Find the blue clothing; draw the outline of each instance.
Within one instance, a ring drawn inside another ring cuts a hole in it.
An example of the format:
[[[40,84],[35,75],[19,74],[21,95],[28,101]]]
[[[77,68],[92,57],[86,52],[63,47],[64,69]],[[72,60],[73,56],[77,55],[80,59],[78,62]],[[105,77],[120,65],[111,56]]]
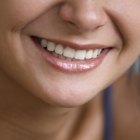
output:
[[[103,95],[103,101],[104,115],[104,140],[113,140],[113,122],[112,109],[112,105],[111,100],[112,102],[111,98],[112,88],[110,87],[108,87],[105,91]]]

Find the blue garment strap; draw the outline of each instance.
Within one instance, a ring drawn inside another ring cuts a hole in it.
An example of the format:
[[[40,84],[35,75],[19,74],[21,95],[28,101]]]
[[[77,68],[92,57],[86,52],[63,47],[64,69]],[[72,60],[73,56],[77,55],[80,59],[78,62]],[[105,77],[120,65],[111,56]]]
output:
[[[112,102],[111,97],[112,89],[113,88],[109,87],[105,90],[103,97],[103,101],[104,115],[104,140],[113,140],[113,122],[112,109],[112,105],[111,100]]]

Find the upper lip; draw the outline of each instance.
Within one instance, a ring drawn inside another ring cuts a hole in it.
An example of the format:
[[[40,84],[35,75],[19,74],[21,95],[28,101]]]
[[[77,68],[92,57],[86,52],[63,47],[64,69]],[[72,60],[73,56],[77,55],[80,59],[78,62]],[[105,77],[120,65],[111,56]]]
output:
[[[46,41],[54,42],[56,44],[60,44],[66,47],[68,47],[79,50],[83,50],[84,48],[84,50],[95,49],[100,49],[111,48],[111,47],[106,45],[94,43],[84,44],[85,45],[75,43],[73,42],[68,41],[64,40],[50,39],[42,37],[40,37],[34,36],[36,37],[40,39],[40,40],[43,39],[48,40]]]

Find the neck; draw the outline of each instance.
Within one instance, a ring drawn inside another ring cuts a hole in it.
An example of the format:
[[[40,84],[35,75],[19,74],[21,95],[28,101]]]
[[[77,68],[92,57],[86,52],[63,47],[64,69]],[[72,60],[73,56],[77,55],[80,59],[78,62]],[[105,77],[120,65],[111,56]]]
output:
[[[70,125],[72,125],[78,114],[77,108],[75,109],[70,109],[62,108],[51,106],[26,91],[15,83],[9,79],[3,74],[2,73],[0,80],[0,111],[0,134],[3,139],[5,139],[5,137],[9,137],[9,139],[5,140],[9,140],[11,135],[11,137],[15,137],[12,139],[29,139],[27,138],[34,139],[34,140],[39,137],[43,139],[43,137],[48,140],[53,139],[53,140],[57,139],[54,137],[56,137],[63,140],[65,136],[64,132],[70,128]],[[7,127],[4,130],[3,127]]]
[[[116,139],[123,140],[125,139],[130,140],[134,138],[136,140],[137,140],[140,138],[140,134],[138,131],[140,128],[140,124],[139,120],[140,116],[140,90],[139,83],[140,83],[138,74],[137,76],[135,76],[129,77],[128,75],[124,75],[115,85],[114,87],[115,93],[112,95],[114,96],[113,99],[115,113],[114,112],[115,119],[114,117],[116,123],[115,124],[115,133]],[[136,121],[137,120],[139,121]]]
[[[92,101],[82,107],[72,108],[63,108],[55,107],[50,105],[26,91],[15,82],[10,79],[6,77],[6,75],[0,73],[0,101],[0,138],[7,140],[16,139],[24,140],[27,139],[34,140],[38,140],[38,138],[42,140],[64,140],[76,138],[77,139],[102,139],[103,130],[102,128],[103,124],[102,99],[101,94]]]

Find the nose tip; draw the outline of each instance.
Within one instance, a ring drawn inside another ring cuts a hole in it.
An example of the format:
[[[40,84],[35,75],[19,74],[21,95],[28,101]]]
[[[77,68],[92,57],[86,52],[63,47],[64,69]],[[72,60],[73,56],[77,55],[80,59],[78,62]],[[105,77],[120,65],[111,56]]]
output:
[[[65,2],[62,6],[60,10],[60,15],[63,20],[68,23],[69,23],[74,26],[79,30],[84,31],[94,30],[104,25],[106,21],[106,16],[104,12],[101,7],[93,2],[93,0],[70,0],[69,2]]]

